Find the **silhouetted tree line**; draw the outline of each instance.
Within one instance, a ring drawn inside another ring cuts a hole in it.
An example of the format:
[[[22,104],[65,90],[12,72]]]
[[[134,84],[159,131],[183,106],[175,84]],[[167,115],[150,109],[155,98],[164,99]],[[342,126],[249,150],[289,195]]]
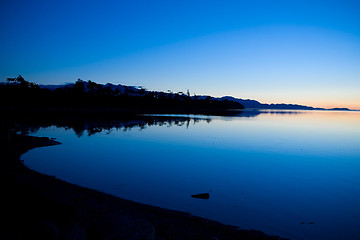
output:
[[[187,94],[181,93],[169,93],[149,91],[143,88],[125,87],[122,92],[118,89],[113,90],[110,86],[98,84],[91,81],[86,82],[80,79],[74,84],[69,87],[63,87],[53,90],[40,88],[37,84],[25,81],[21,74],[16,78],[8,78],[8,83],[0,85],[0,95],[1,105],[4,106],[29,108],[66,109],[80,109],[93,110],[106,109],[116,111],[124,111],[151,113],[161,112],[168,113],[198,113],[215,110],[238,109],[245,108],[239,103],[227,100],[223,101],[212,100],[211,97],[200,99],[190,96],[189,91]]]

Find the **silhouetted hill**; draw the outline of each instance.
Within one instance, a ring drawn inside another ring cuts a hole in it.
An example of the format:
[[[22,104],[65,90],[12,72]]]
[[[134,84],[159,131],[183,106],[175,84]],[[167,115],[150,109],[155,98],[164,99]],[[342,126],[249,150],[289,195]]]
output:
[[[326,110],[339,111],[352,111],[348,108],[330,108],[332,109],[328,109]]]
[[[272,109],[283,110],[281,109],[288,110],[323,110],[344,111],[350,111],[350,109],[346,108],[333,108],[329,109],[321,108],[316,108],[309,106],[302,105],[296,104],[287,104],[283,103],[279,104],[267,104],[261,103],[255,100],[245,99],[235,98],[231,96],[223,96],[225,97],[217,98],[213,98],[220,101],[225,100],[237,102],[241,104],[246,108],[259,109]]]
[[[246,99],[242,99],[236,98],[229,96],[223,96],[225,97],[218,98],[216,99],[222,100],[226,100],[238,102],[242,104],[245,108],[263,108],[265,107],[264,104],[261,103],[255,100]]]

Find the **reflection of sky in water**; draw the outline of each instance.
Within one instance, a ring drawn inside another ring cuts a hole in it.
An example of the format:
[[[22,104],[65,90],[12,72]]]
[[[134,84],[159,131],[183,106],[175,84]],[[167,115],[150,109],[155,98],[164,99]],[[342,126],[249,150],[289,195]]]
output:
[[[266,232],[296,239],[357,239],[360,233],[360,112],[303,112],[299,114],[262,114],[255,117],[211,117],[211,122],[201,121],[195,123],[191,120],[189,126],[151,126],[141,130],[134,128],[128,131],[114,130],[108,135],[105,131],[89,137],[85,134],[80,139],[70,131],[54,127],[40,129],[35,135],[42,136],[55,137],[64,144],[57,146],[35,149],[25,154],[26,164],[32,168],[74,183],[97,189],[122,197],[140,202],[186,211],[202,216],[246,228],[258,229]],[[190,194],[212,191],[209,200],[191,199]]]

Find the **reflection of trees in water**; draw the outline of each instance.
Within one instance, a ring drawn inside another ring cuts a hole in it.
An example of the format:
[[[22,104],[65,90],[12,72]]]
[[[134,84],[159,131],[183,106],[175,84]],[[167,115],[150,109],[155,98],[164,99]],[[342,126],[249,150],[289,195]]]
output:
[[[82,118],[73,119],[69,118],[65,119],[37,119],[18,121],[11,124],[10,130],[19,134],[23,134],[24,135],[36,132],[43,128],[54,126],[68,130],[73,130],[78,137],[82,137],[85,133],[88,136],[103,132],[109,134],[114,131],[121,131],[126,132],[134,129],[143,130],[152,126],[164,126],[171,127],[176,126],[189,128],[190,125],[198,123],[202,121],[209,123],[211,122],[211,118],[182,117],[158,116],[157,117],[151,116],[138,116],[138,117],[114,120],[104,119],[80,119]]]
[[[74,114],[73,116],[65,115],[51,115],[43,114],[32,116],[32,114],[23,114],[15,117],[11,117],[0,119],[0,136],[5,136],[10,133],[27,134],[36,132],[41,128],[54,126],[62,128],[66,130],[73,130],[78,137],[82,137],[85,133],[89,136],[102,132],[110,133],[113,131],[128,131],[135,128],[141,130],[143,130],[151,126],[165,126],[169,127],[176,126],[184,126],[188,129],[191,124],[195,124],[201,121],[211,122],[211,117],[175,116],[154,116],[156,115],[145,116],[135,115],[122,117],[118,118],[106,117],[83,116]],[[254,110],[234,111],[228,111],[226,115],[220,115],[227,117],[235,117],[250,118],[257,117],[262,114],[287,115],[306,113],[299,111],[260,110],[252,109]]]
[[[210,117],[208,118],[184,117],[173,117],[169,116],[157,117],[149,116],[141,119],[123,120],[114,121],[110,122],[88,122],[84,124],[77,124],[71,127],[69,127],[66,129],[72,128],[78,137],[82,137],[85,132],[89,136],[102,132],[106,131],[106,134],[110,134],[113,131],[129,131],[135,128],[139,130],[143,130],[151,126],[165,126],[169,127],[176,126],[186,126],[188,129],[192,122],[193,125],[202,121],[206,121],[208,124],[212,121]],[[253,111],[245,111],[237,112],[237,117],[255,117],[261,114],[274,114],[287,115],[298,114],[302,112],[290,111],[259,111],[255,110]],[[60,125],[55,126],[60,127],[64,127]]]
[[[203,119],[201,118],[179,117],[173,118],[174,117],[158,118],[149,117],[148,119],[128,120],[114,121],[107,123],[108,122],[87,123],[81,126],[77,125],[78,126],[69,127],[74,130],[75,134],[79,137],[83,136],[85,132],[89,137],[97,133],[106,132],[104,133],[109,134],[114,131],[121,131],[126,132],[131,130],[136,129],[141,131],[149,127],[154,126],[163,126],[170,127],[177,126],[179,127],[186,126],[187,129],[191,123],[195,124],[201,121],[205,121],[208,123],[212,122],[210,118]],[[62,127],[61,125],[56,127]]]

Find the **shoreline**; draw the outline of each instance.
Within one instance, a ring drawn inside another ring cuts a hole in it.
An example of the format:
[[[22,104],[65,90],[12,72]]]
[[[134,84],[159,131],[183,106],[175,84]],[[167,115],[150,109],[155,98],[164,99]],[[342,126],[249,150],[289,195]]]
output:
[[[37,239],[261,239],[283,239],[277,236],[269,236],[260,231],[252,230],[240,230],[234,226],[226,225],[179,211],[165,209],[135,202],[83,187],[60,180],[54,177],[39,173],[26,167],[20,160],[22,154],[34,148],[56,145],[60,143],[46,137],[39,137],[12,135],[7,144],[2,144],[1,149],[4,154],[4,167],[1,171],[4,186],[3,193],[5,201],[3,218],[6,223],[2,225],[4,239],[28,239],[33,237]]]

